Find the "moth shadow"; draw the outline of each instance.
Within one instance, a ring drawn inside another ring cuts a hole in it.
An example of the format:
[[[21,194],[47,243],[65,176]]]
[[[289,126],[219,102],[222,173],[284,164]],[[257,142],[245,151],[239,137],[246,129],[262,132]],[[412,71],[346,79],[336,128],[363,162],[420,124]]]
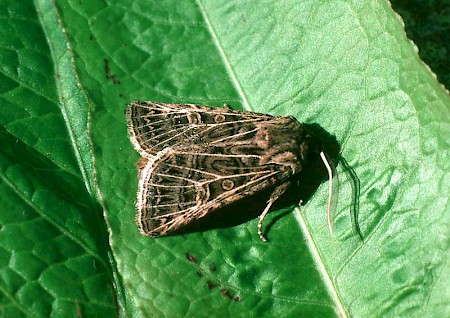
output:
[[[172,235],[196,232],[202,232],[207,230],[233,227],[245,223],[258,217],[264,209],[275,187],[272,187],[251,195],[219,209],[213,211],[201,219],[196,220],[190,223],[186,226],[174,232]],[[270,211],[288,208],[299,204],[300,200],[304,205],[310,200],[322,182],[328,180],[328,173],[318,153],[315,153],[308,161],[301,171],[290,179],[291,185],[287,191],[274,203]],[[333,162],[336,167],[338,160],[340,148],[335,137],[326,132],[323,128],[316,124],[303,124],[313,131],[321,142],[323,151],[326,153],[328,159]],[[264,232],[267,233],[276,221],[290,212],[286,211],[272,219],[272,221],[264,224]]]

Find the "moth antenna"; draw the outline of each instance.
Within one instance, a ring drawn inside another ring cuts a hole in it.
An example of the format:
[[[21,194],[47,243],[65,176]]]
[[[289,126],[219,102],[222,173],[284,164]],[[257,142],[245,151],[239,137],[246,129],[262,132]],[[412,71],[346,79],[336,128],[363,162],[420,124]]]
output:
[[[327,215],[327,219],[329,231],[331,236],[333,236],[333,229],[332,224],[331,209],[332,201],[333,189],[332,180],[333,176],[332,169],[329,162],[328,161],[324,152],[322,151],[321,150],[320,155],[320,156],[327,170],[329,179],[329,189],[328,198]]]

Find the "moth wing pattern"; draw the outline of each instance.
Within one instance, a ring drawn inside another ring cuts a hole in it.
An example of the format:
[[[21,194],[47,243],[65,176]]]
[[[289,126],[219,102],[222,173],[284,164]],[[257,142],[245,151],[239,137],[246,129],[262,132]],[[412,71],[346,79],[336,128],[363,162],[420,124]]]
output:
[[[251,123],[261,123],[272,120],[274,118],[283,118],[237,110],[233,110],[229,108],[214,108],[192,104],[169,104],[144,101],[130,103],[126,112],[128,124],[128,131],[134,147],[142,156],[155,155],[160,151],[167,147],[173,147],[184,146],[188,140],[191,144],[205,144],[218,139],[222,140],[222,136],[229,136],[234,139],[239,130]]]
[[[259,157],[250,155],[213,154],[219,150],[211,147],[168,148],[161,151],[154,160],[149,160],[140,172],[141,179],[137,207],[137,224],[142,234],[153,237],[166,235],[197,219],[204,217],[208,212],[222,207],[261,190],[274,185],[288,178],[292,173],[288,167],[275,164],[259,165]]]
[[[225,108],[215,108],[190,104],[168,104],[143,101],[130,103],[126,112],[130,137],[135,149],[143,156],[138,164],[139,170],[139,180],[137,206],[137,223],[142,234],[154,237],[168,234],[216,209],[254,193],[271,187],[275,189],[262,216],[258,225],[258,232],[263,239],[260,230],[262,219],[272,203],[283,193],[289,183],[286,179],[300,171],[310,152],[310,144],[314,138],[310,131],[303,126],[295,118],[268,115]]]

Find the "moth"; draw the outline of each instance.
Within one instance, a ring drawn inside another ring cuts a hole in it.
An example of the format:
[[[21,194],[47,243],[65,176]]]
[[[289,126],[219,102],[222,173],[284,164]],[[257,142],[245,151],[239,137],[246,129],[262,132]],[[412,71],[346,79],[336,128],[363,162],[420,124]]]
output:
[[[227,106],[223,108],[214,108],[192,104],[173,104],[144,101],[130,102],[126,111],[128,130],[132,144],[142,157],[138,163],[138,184],[136,221],[142,235],[153,237],[163,236],[171,233],[217,209],[264,190],[273,189],[266,206],[259,217],[257,231],[262,241],[267,241],[262,232],[263,221],[271,206],[290,187],[292,177],[300,172],[313,154],[320,154],[331,180],[332,173],[320,143],[312,132],[293,117],[274,116],[253,112],[234,110]],[[328,220],[330,232],[332,231],[329,213],[330,202],[328,208]],[[331,185],[329,196],[331,199]]]

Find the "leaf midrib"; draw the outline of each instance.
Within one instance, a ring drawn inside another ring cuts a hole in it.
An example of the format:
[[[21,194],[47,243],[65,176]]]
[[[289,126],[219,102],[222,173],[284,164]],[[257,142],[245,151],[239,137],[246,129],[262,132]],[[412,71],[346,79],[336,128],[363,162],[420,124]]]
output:
[[[348,314],[344,307],[331,278],[326,268],[325,264],[313,239],[312,234],[307,226],[306,221],[296,207],[295,212],[295,217],[301,230],[304,234],[307,240],[311,255],[314,260],[327,288],[334,301],[339,312],[342,317],[348,317]],[[216,47],[233,84],[242,100],[243,108],[249,111],[253,111],[248,101],[248,99],[239,80],[217,35],[215,30],[212,25],[207,13],[200,0],[195,0],[205,22],[208,30]]]

